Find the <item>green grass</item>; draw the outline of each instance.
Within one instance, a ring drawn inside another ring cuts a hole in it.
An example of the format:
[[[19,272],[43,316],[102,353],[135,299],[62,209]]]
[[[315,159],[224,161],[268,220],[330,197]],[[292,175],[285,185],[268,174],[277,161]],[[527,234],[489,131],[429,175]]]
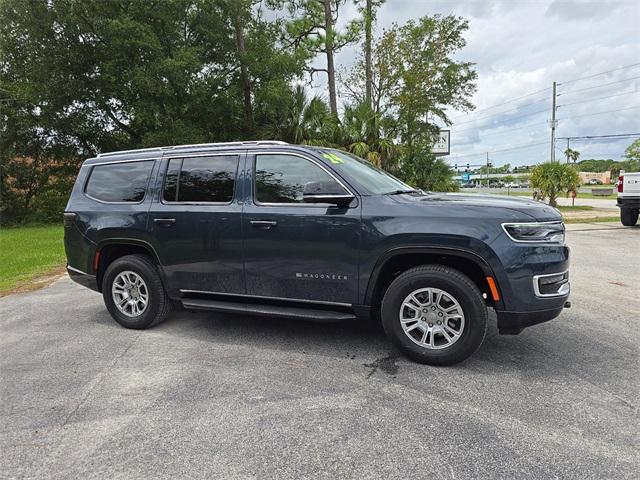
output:
[[[585,211],[592,210],[595,208],[591,206],[564,206],[558,205],[560,206],[555,207],[562,212],[581,211]]]
[[[0,292],[9,290],[38,276],[65,264],[65,255],[63,241],[63,227],[58,225],[50,226],[33,226],[5,228],[0,228]]]
[[[563,222],[569,224],[584,223],[592,223],[615,222],[620,222],[620,216],[608,216],[606,217],[600,217],[578,218],[565,218]]]
[[[595,196],[591,193],[585,193],[579,192],[577,194],[577,198],[590,199],[617,199],[617,194],[610,195],[604,196]],[[521,191],[517,189],[513,189],[509,192],[511,196],[525,196],[531,198],[533,193],[529,192]],[[502,195],[507,195],[507,191],[502,191],[494,193]]]

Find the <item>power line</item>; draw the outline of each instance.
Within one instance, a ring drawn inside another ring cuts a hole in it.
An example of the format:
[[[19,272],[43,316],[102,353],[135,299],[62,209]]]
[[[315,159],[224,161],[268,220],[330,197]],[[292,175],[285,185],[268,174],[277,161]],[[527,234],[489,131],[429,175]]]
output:
[[[488,110],[502,106],[506,104],[538,94],[547,91],[551,87],[546,87],[546,88],[517,97],[498,104],[493,105],[482,109],[467,113],[468,114],[455,117],[451,120],[453,121],[457,118],[465,118],[466,116],[476,114]]]
[[[591,75],[577,78],[562,82],[558,83],[558,85],[564,85],[587,79],[593,78],[598,76],[617,71],[638,66],[640,62],[638,63],[632,64],[613,69],[607,71],[601,72]]]
[[[489,118],[495,115],[502,115],[507,114],[512,112],[516,112],[523,108],[548,100],[545,98],[539,100],[522,105],[513,108],[509,110],[502,111],[495,114],[484,115],[468,121],[456,123],[456,125],[462,125],[475,122],[484,118]]]
[[[519,130],[533,126],[546,125],[548,122],[537,122],[533,123],[526,124],[522,126],[509,129],[493,133],[485,134],[481,135],[484,137],[503,134],[513,131]],[[480,130],[483,128],[467,128],[469,129],[456,130],[456,134],[467,131]]]
[[[593,139],[604,138],[623,137],[627,137],[640,136],[640,133],[627,133],[623,134],[619,134],[597,135],[580,136],[566,137],[558,137],[558,139],[569,139],[573,140],[580,139]]]
[[[568,119],[585,117],[599,115],[608,113],[612,113],[629,110],[636,109],[640,108],[640,106],[632,106],[634,107],[630,107],[619,109],[604,111],[591,113],[578,115],[573,115],[559,118],[558,120],[564,120]]]
[[[503,149],[490,151],[486,152],[480,152],[468,154],[461,155],[457,155],[454,157],[448,159],[449,161],[471,156],[482,155],[487,153],[491,154],[527,148],[534,147],[532,146],[548,145],[548,141],[544,141],[536,143],[529,144],[525,144]]]
[[[611,98],[630,94],[635,93],[637,93],[637,91],[627,91],[629,92],[625,92],[617,94],[601,97],[585,99],[586,100],[577,101],[565,104],[558,105],[558,107],[557,108],[569,106],[584,103],[601,100],[607,99]]]
[[[593,86],[575,90],[572,90],[565,92],[558,93],[557,96],[559,96],[577,93],[603,87],[608,86],[615,84],[637,79],[640,79],[640,76],[632,77],[620,80]]]

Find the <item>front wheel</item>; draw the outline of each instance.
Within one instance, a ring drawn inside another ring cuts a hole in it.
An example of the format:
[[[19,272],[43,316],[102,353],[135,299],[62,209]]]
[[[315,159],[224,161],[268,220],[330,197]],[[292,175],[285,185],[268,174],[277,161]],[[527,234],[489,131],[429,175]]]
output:
[[[621,208],[620,212],[621,222],[624,226],[635,226],[637,222],[639,214],[639,209],[627,208]]]
[[[436,365],[450,365],[463,361],[475,352],[483,341],[487,326],[487,310],[478,287],[465,275],[454,269],[444,266],[434,265],[413,268],[398,276],[388,288],[383,298],[381,312],[383,326],[387,335],[400,350],[411,359],[421,363]]]
[[[104,302],[111,316],[122,326],[133,329],[144,329],[162,321],[170,310],[171,304],[166,294],[156,266],[149,257],[142,255],[128,255],[117,259],[109,265],[103,277],[102,290]]]

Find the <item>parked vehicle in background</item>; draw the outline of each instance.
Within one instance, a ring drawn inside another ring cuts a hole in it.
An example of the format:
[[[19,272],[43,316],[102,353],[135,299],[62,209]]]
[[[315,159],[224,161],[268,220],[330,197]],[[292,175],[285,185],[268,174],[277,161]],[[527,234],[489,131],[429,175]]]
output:
[[[517,182],[512,182],[506,185],[508,186],[506,187],[511,188],[520,188],[520,184]]]
[[[461,185],[462,188],[474,188],[477,186],[472,182],[466,182]]]
[[[499,196],[430,193],[414,189],[362,159],[339,150],[266,141],[156,148],[103,154],[83,162],[64,215],[67,270],[73,281],[102,293],[108,312],[124,327],[142,330],[164,319],[174,303],[192,309],[317,321],[380,320],[389,338],[410,358],[425,363],[444,365],[462,361],[479,348],[487,331],[488,308],[495,309],[500,334],[517,334],[525,327],[556,318],[569,302],[569,249],[565,244],[564,226],[558,210],[530,200]]]
[[[620,209],[620,213],[621,223],[626,226],[632,226],[636,225],[638,219],[640,207],[640,172],[630,173],[621,172],[618,179],[617,188],[618,193],[617,204]]]
[[[588,183],[588,185],[601,185],[604,183],[600,180],[596,179],[591,179]]]

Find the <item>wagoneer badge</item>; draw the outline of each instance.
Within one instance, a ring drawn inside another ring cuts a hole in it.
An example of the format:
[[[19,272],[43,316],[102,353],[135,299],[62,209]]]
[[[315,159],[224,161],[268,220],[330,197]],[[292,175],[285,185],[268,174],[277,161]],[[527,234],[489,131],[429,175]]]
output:
[[[339,280],[348,280],[348,276],[344,275],[337,274],[319,273],[304,273],[296,272],[296,278],[309,279],[316,279]]]

